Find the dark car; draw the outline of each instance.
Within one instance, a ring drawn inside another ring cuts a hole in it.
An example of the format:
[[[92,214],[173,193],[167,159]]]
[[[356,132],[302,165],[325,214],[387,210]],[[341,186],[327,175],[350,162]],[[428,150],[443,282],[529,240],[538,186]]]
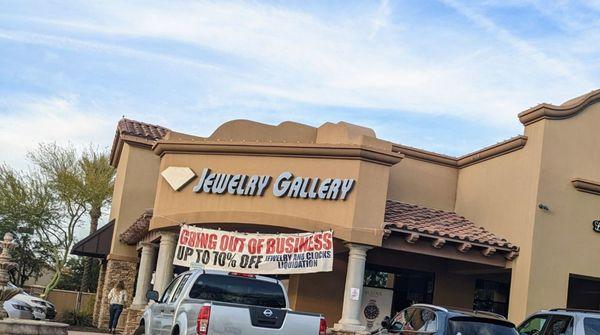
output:
[[[518,335],[515,325],[498,314],[486,312],[460,310],[424,304],[416,304],[406,309],[401,311],[392,319],[387,319],[382,322],[382,329],[371,334],[387,334],[420,335],[424,334],[447,335]]]

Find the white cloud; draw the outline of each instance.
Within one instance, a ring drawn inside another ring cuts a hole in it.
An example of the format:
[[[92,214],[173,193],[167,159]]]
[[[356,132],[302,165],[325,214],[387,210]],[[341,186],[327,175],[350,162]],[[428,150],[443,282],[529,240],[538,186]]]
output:
[[[71,96],[50,98],[26,96],[13,97],[0,102],[0,148],[0,162],[9,164],[14,167],[23,169],[27,167],[26,152],[36,148],[39,143],[56,142],[60,144],[72,144],[79,148],[87,147],[91,144],[98,145],[102,149],[109,149],[111,136],[114,131],[114,120],[110,120],[100,113],[93,111],[80,111],[76,97]]]
[[[84,90],[104,105],[82,104],[75,96],[51,94],[47,97],[34,96],[12,97],[0,105],[0,145],[7,149],[0,152],[0,160],[22,165],[25,152],[41,141],[70,141],[82,146],[92,142],[110,145],[116,119],[125,110],[128,116],[162,124],[183,131],[192,130],[206,136],[220,123],[233,118],[251,118],[269,122],[292,119],[317,125],[323,119],[361,120],[366,124],[380,125],[386,134],[403,134],[399,129],[404,111],[468,118],[485,124],[520,131],[516,113],[543,101],[558,103],[600,86],[598,58],[598,21],[582,20],[580,14],[562,2],[514,1],[487,0],[480,2],[445,0],[447,13],[438,17],[404,7],[406,3],[383,1],[370,7],[319,12],[253,2],[139,2],[65,3],[57,13],[30,12],[19,16],[3,15],[22,24],[0,25],[0,40],[39,45],[48,50],[59,48],[75,51],[75,62],[100,53],[118,68],[134,73],[139,60],[153,64],[158,73],[167,64],[170,71],[191,79],[186,93],[198,91],[198,103],[192,106],[168,105],[147,108],[160,98],[134,95],[127,90],[116,92],[110,87],[67,87]],[[500,5],[517,10],[530,5],[566,32],[547,36],[521,36],[488,14]],[[340,107],[335,114],[298,110],[309,105]],[[343,106],[365,108],[362,115],[342,115]],[[454,148],[466,146],[457,139],[456,143],[443,143]],[[120,102],[106,100],[115,97],[125,97]],[[598,10],[590,0],[589,11]],[[435,143],[435,138],[417,140]],[[101,107],[113,114],[103,113]]]
[[[0,29],[0,39],[4,39],[29,44],[35,44],[50,47],[58,47],[75,50],[85,49],[108,54],[118,55],[131,58],[159,62],[173,62],[185,66],[202,70],[218,70],[216,66],[211,65],[191,59],[167,54],[168,53],[149,52],[132,48],[112,44],[67,37],[44,34],[32,33],[23,31]]]
[[[511,33],[478,11],[457,1],[445,0],[446,3],[470,20],[470,25],[464,26],[426,18],[413,20],[419,25],[412,25],[399,9],[394,11],[387,2],[358,13],[318,15],[301,10],[247,2],[144,2],[135,4],[116,2],[98,4],[92,8],[86,3],[86,15],[53,19],[40,18],[38,22],[65,29],[63,33],[77,36],[66,38],[50,35],[27,36],[32,43],[53,43],[57,46],[91,48],[128,57],[135,57],[187,65],[201,73],[208,84],[214,83],[213,103],[228,105],[239,96],[239,105],[249,96],[254,95],[325,106],[378,108],[478,118],[485,122],[516,126],[516,114],[542,100],[557,103],[589,90],[599,84],[596,73],[585,72],[587,64],[580,64],[575,55],[552,52],[553,46],[540,41],[529,41]],[[156,42],[173,41],[200,48],[196,57],[180,57],[170,50],[152,51],[121,46],[128,40],[149,39]],[[203,59],[202,48],[235,60],[225,65]],[[546,43],[560,43],[567,49],[576,42],[550,40]],[[98,36],[113,37],[118,42],[97,42]],[[4,32],[13,38],[22,32]]]

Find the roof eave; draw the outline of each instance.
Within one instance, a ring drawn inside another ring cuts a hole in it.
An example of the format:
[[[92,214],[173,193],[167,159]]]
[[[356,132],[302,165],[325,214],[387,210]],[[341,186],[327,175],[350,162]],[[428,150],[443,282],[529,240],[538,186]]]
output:
[[[392,228],[387,236],[382,243],[382,247],[388,249],[431,256],[475,263],[504,268],[509,266],[509,262],[514,260],[518,255],[518,251],[492,245],[485,244],[446,238],[428,234],[420,234],[415,238],[415,232],[405,230]]]
[[[546,103],[543,103],[522,112],[518,116],[521,123],[526,126],[541,120],[545,119],[558,120],[570,118],[576,115],[590,105],[600,101],[600,89],[588,93],[583,99],[573,104],[561,105],[559,106]]]
[[[113,145],[110,156],[110,163],[113,167],[117,168],[119,163],[121,154],[123,149],[124,143],[126,143],[136,147],[139,147],[144,149],[151,150],[155,142],[154,140],[148,139],[143,137],[139,137],[131,135],[121,134],[117,131]]]

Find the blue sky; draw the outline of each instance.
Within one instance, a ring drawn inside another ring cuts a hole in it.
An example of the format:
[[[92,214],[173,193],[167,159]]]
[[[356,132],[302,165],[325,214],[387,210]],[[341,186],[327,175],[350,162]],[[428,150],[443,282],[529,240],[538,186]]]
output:
[[[4,1],[0,13],[0,148],[0,161],[25,168],[25,152],[41,141],[71,142],[82,147],[92,142],[108,149],[120,116],[163,125],[178,131],[207,136],[221,123],[237,117],[275,124],[288,119],[317,126],[324,122],[341,120],[374,128],[380,138],[451,155],[461,155],[523,132],[516,114],[540,102],[558,103],[600,87],[600,1],[476,1],[454,0],[426,1],[268,1],[264,2],[146,1]]]

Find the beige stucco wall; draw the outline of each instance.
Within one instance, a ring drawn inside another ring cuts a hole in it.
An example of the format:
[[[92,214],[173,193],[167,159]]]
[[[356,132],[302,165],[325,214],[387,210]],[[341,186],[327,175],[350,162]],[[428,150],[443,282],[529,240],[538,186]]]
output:
[[[561,120],[544,120],[545,128],[543,153],[537,202],[544,203],[551,209],[547,212],[540,210],[536,211],[531,274],[531,281],[529,292],[528,310],[556,307],[566,307],[569,273],[600,278],[600,235],[592,230],[592,221],[600,219],[600,196],[577,191],[570,182],[574,177],[600,182],[600,104],[596,103],[572,118]]]
[[[111,205],[110,220],[115,219],[115,225],[112,242],[110,257],[126,257],[134,260],[138,258],[134,246],[128,246],[120,242],[118,237],[125,230],[139,217],[144,210],[153,207],[159,170],[160,159],[151,150],[133,146],[127,143],[124,143],[116,173],[115,185],[113,195],[113,199]]]
[[[388,199],[444,210],[454,210],[458,172],[457,168],[445,166],[438,164],[413,159],[409,157],[405,157],[401,162],[391,167],[388,191]]]
[[[512,263],[512,274],[509,318],[518,323],[528,314],[540,309],[559,307],[566,307],[569,273],[577,274],[600,278],[600,259],[600,234],[592,232],[592,221],[600,218],[600,196],[579,192],[571,185],[571,180],[577,177],[600,182],[600,134],[597,129],[600,122],[600,104],[595,104],[573,117],[561,120],[542,120],[526,126],[527,144],[523,149],[459,170],[456,207],[456,211],[480,225],[520,246],[520,256]],[[538,208],[539,202],[550,206],[550,211],[546,212]]]
[[[177,153],[167,153],[162,157],[160,171],[164,171],[169,166],[189,167],[199,176],[207,166],[213,173],[220,173],[273,176],[270,185],[263,196],[243,196],[224,194],[193,193],[192,188],[199,179],[197,178],[178,192],[174,191],[163,177],[159,179],[153,218],[151,224],[150,230],[168,227],[175,227],[184,222],[191,224],[213,223],[234,224],[238,223],[274,226],[309,231],[333,229],[335,237],[348,241],[377,245],[381,243],[383,218],[388,181],[389,166],[353,159],[335,159],[264,156],[220,155]],[[355,186],[346,200],[302,199],[297,198],[275,197],[272,193],[273,185],[278,175],[286,171],[292,172],[296,176],[327,178],[350,178],[356,180]]]
[[[505,155],[460,169],[458,175],[456,206],[456,212],[468,218],[478,225],[486,228],[497,235],[507,239],[521,248],[519,255],[512,265],[511,293],[509,311],[509,319],[519,322],[532,310],[528,306],[528,291],[531,285],[529,274],[532,260],[532,242],[534,231],[534,219],[538,209],[536,204],[544,130],[544,124],[539,122],[528,126],[525,130],[525,134],[528,138],[527,143],[524,148]]]

